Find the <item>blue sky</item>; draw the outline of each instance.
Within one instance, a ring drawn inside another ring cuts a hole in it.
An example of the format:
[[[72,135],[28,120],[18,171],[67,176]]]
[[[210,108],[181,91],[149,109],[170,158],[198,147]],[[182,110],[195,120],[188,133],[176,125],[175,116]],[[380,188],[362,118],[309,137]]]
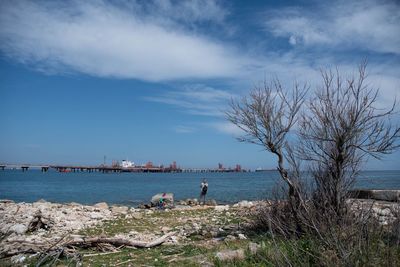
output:
[[[223,113],[230,99],[245,96],[253,86],[265,78],[277,77],[289,88],[294,81],[309,82],[313,89],[320,83],[319,69],[338,66],[342,72],[351,73],[363,59],[368,58],[369,83],[380,90],[379,106],[387,107],[400,92],[400,4],[395,1],[245,1],[119,1],[1,1],[0,6],[0,162],[19,163],[101,164],[105,154],[108,161],[127,159],[140,163],[168,164],[175,160],[181,167],[215,167],[220,162],[229,167],[239,163],[245,168],[273,168],[277,161],[258,146],[236,142],[235,138],[240,132],[225,120]],[[399,169],[400,151],[380,161],[372,160],[366,166],[370,169]]]

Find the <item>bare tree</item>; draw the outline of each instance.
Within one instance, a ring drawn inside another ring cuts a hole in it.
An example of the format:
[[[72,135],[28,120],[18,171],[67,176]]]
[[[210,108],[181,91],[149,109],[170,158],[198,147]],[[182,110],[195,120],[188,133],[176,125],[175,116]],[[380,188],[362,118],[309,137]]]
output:
[[[227,113],[227,119],[244,131],[244,135],[238,140],[259,145],[277,157],[277,168],[283,181],[287,184],[288,198],[286,202],[274,202],[256,214],[256,225],[264,230],[266,226],[273,236],[278,232],[283,238],[298,237],[303,234],[314,237],[324,250],[331,251],[347,267],[359,261],[359,256],[367,255],[373,251],[369,241],[372,236],[379,236],[379,229],[371,215],[371,210],[363,208],[359,211],[350,212],[346,201],[348,193],[367,158],[372,157],[379,159],[384,155],[392,152],[399,147],[400,128],[393,126],[391,119],[395,113],[396,102],[387,110],[379,109],[377,101],[378,91],[366,83],[366,63],[361,63],[357,74],[346,78],[337,71],[322,71],[322,84],[306,102],[307,86],[296,85],[289,92],[285,91],[279,81],[275,80],[270,83],[265,82],[240,101],[232,101],[230,109]],[[312,186],[309,193],[305,190],[299,166],[300,163],[308,168]],[[277,247],[285,260],[283,265],[293,265],[283,250]],[[288,145],[288,134],[293,134],[294,145]],[[292,251],[302,251],[295,241]],[[292,130],[297,123],[296,131]]]
[[[322,71],[322,86],[316,90],[301,111],[309,86],[296,84],[289,92],[285,91],[277,78],[270,83],[265,82],[260,86],[255,87],[249,96],[239,101],[232,101],[230,109],[227,113],[227,119],[245,132],[238,140],[263,146],[265,150],[277,156],[277,168],[282,179],[288,185],[288,202],[291,207],[290,212],[297,226],[296,233],[310,231],[322,238],[324,229],[332,225],[339,225],[347,213],[346,200],[347,194],[360,170],[361,165],[367,156],[379,158],[399,147],[400,127],[394,127],[390,120],[395,113],[395,102],[386,112],[377,107],[378,90],[372,88],[366,84],[366,63],[361,63],[357,75],[345,78],[336,71]],[[307,194],[300,180],[299,161],[310,168],[314,184],[311,194]],[[298,131],[292,131],[296,141],[295,146],[290,146],[287,140],[288,135],[297,123]],[[276,225],[283,230],[285,218],[275,218]]]
[[[340,219],[346,211],[345,199],[349,190],[353,185],[363,163],[367,156],[379,158],[384,154],[390,153],[399,146],[398,142],[400,128],[391,126],[390,118],[394,113],[395,103],[386,111],[378,109],[377,104],[378,90],[372,88],[366,84],[366,62],[359,67],[357,76],[351,76],[345,79],[338,71],[322,71],[323,84],[315,93],[314,97],[308,102],[306,111],[302,114],[299,125],[299,158],[310,162],[311,172],[316,185],[314,195],[317,198],[315,202],[324,218],[331,218]],[[329,211],[335,214],[323,214]]]
[[[286,139],[291,129],[297,122],[299,112],[301,107],[304,102],[308,88],[306,85],[302,86],[296,83],[290,93],[284,90],[279,80],[275,79],[270,83],[264,82],[261,86],[257,86],[250,94],[249,98],[243,98],[241,102],[231,101],[231,109],[226,113],[228,120],[244,131],[245,135],[237,139],[242,142],[247,142],[260,145],[266,150],[276,155],[278,167],[277,168],[282,178],[286,183],[288,187],[288,196],[294,206],[298,206],[302,202],[300,189],[297,178],[291,175],[284,163],[285,159],[292,159],[292,150],[289,146]]]

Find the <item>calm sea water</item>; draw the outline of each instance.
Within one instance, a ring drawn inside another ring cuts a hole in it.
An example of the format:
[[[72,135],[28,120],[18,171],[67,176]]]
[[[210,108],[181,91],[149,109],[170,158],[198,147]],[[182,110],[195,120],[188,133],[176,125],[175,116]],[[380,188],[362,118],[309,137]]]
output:
[[[220,203],[231,203],[246,200],[264,199],[271,195],[272,190],[280,180],[277,171],[242,173],[112,173],[107,174],[82,172],[76,173],[59,173],[51,170],[45,173],[38,170],[30,170],[26,172],[19,170],[0,170],[0,199],[9,199],[19,202],[32,202],[42,199],[53,202],[78,202],[84,204],[92,204],[103,201],[112,204],[137,205],[148,202],[154,194],[161,192],[171,192],[175,193],[175,199],[198,198],[200,191],[200,183],[203,177],[208,179],[209,186],[208,197],[216,200]],[[359,177],[355,187],[360,188],[387,189],[400,189],[400,171],[365,171]]]

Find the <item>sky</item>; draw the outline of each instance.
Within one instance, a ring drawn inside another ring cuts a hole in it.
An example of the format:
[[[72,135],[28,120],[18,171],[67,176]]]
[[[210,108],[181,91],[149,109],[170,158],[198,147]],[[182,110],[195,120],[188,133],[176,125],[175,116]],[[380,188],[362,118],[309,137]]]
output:
[[[379,90],[379,107],[389,107],[395,98],[400,99],[400,3],[396,1],[365,0],[361,1],[190,1],[133,1],[41,1],[0,1],[0,162],[8,163],[57,164],[102,164],[106,155],[106,162],[128,159],[140,164],[151,161],[155,164],[169,164],[175,160],[180,167],[214,168],[220,163],[227,167],[241,164],[243,168],[275,168],[277,159],[258,146],[237,142],[240,131],[226,120],[224,114],[231,99],[240,99],[262,80],[277,78],[289,89],[295,81],[308,83],[312,89],[321,84],[320,69],[337,68],[345,74],[353,73],[359,63],[368,59],[368,85]],[[379,160],[371,160],[364,166],[368,169],[399,169],[400,151]],[[400,123],[398,113],[392,122]]]

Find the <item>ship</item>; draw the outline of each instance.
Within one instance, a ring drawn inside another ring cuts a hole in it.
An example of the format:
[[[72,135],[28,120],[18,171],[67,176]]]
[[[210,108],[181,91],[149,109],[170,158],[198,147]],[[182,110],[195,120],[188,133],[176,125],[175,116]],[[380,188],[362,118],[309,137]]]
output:
[[[135,166],[134,162],[126,160],[122,160],[121,165],[121,166],[123,169],[127,169],[135,167]]]

